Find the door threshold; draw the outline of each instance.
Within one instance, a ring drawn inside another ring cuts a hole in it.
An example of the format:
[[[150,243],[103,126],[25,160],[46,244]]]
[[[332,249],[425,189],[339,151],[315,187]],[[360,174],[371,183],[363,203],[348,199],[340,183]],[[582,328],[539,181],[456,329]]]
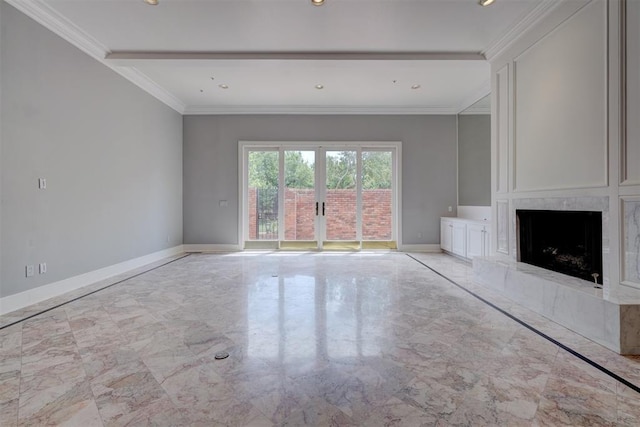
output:
[[[301,251],[299,250],[308,251],[318,251],[318,241],[281,241],[279,247],[280,250],[294,250]]]

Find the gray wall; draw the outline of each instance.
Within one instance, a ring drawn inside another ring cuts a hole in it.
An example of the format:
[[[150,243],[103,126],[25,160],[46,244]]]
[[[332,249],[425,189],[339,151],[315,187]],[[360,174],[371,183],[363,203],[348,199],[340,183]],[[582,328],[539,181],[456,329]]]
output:
[[[368,140],[389,141],[402,141],[402,236],[404,244],[439,244],[439,216],[452,215],[446,211],[448,206],[456,207],[456,116],[290,116],[284,115],[262,116],[184,116],[184,244],[238,244],[238,140],[309,141],[364,141]],[[229,200],[229,207],[219,207],[219,200]]]
[[[2,1],[1,6],[1,60],[2,114],[1,243],[2,263],[0,295],[6,296],[181,244],[182,240],[182,119],[180,115]],[[25,278],[25,264],[48,263],[48,274]],[[47,178],[47,190],[37,190],[38,177]]]
[[[458,204],[462,206],[491,206],[491,115],[472,115],[460,114],[458,120]]]

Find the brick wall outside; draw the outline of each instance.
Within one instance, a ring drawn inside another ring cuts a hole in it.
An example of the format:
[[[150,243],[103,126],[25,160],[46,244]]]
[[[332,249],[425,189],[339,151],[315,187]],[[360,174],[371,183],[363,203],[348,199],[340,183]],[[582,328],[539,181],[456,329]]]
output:
[[[338,189],[336,190],[327,190],[326,199],[326,211],[327,225],[326,236],[327,240],[356,240],[356,197],[355,190],[348,190]]]
[[[285,240],[314,240],[315,200],[315,192],[311,189],[286,189],[285,194]],[[354,190],[328,190],[325,205],[327,220],[327,240],[355,240],[356,210],[356,196]],[[363,240],[391,240],[391,190],[363,190]],[[256,219],[256,190],[252,187],[249,191],[249,239],[256,239],[257,224]],[[259,239],[277,239],[277,233],[266,233],[262,232]]]
[[[392,191],[389,189],[381,189],[379,190],[363,190],[363,240],[392,240],[391,212],[392,202]]]
[[[315,202],[315,191],[312,189],[287,189],[285,192],[285,240],[314,240]]]

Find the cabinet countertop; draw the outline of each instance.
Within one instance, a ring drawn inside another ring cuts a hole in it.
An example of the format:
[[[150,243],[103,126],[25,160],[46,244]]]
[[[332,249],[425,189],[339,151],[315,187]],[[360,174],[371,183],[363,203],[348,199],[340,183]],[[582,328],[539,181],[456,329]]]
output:
[[[464,218],[456,217],[441,217],[441,220],[455,221],[460,222],[470,223],[483,225],[488,226],[492,225],[490,220],[480,220]]]

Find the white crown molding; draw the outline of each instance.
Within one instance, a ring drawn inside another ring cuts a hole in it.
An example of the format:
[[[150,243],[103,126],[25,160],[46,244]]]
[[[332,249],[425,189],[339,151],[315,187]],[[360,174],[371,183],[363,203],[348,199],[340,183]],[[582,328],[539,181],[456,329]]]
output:
[[[463,111],[462,111],[457,114],[462,115],[489,115],[491,114],[491,110],[490,106],[478,107],[471,106]]]
[[[469,98],[457,108],[447,107],[411,106],[270,106],[187,106],[172,94],[134,67],[136,60],[162,59],[167,60],[175,59],[172,55],[182,58],[186,55],[195,60],[194,53],[166,53],[160,54],[152,52],[110,52],[109,49],[47,4],[44,0],[4,0],[8,3],[51,31],[122,76],[179,113],[199,115],[212,114],[423,114],[431,115],[446,114],[456,114],[470,105],[489,91],[479,96],[475,95]],[[520,34],[526,31],[565,1],[556,0],[544,0],[522,20],[480,54],[471,52],[455,53],[350,53],[344,55],[352,59],[375,59],[379,57],[387,59],[437,60],[448,59],[471,60],[492,59],[510,46]],[[223,54],[211,53],[202,53],[198,59],[212,59]],[[262,53],[270,58],[274,55],[284,55],[281,53]],[[293,53],[291,58],[300,59],[300,53]],[[248,58],[254,58],[257,54],[243,54]],[[326,56],[332,59],[338,54],[334,53]],[[317,53],[313,58],[318,59]],[[468,101],[473,98],[473,102]]]
[[[564,1],[558,0],[544,0],[520,21],[516,24],[501,37],[492,43],[482,52],[485,58],[490,61],[510,47],[520,36],[533,27],[550,13],[564,3]]]
[[[187,106],[182,114],[187,115],[219,115],[252,114],[326,114],[324,115],[334,114],[343,115],[341,114],[391,115],[454,115],[459,111],[456,107],[406,106],[303,106],[294,105],[266,106],[256,105],[234,106],[222,105],[224,106]]]
[[[102,61],[108,52],[108,48],[63,16],[42,0],[4,0],[8,3],[37,22],[97,60]]]
[[[118,67],[112,64],[105,59],[110,53],[107,47],[103,45],[80,28],[56,11],[42,0],[5,0],[6,2],[76,47],[82,51],[111,69],[173,109],[182,114],[185,108],[184,104],[169,92],[135,69]]]
[[[137,69],[132,67],[113,67],[107,64],[112,69],[136,85],[179,113],[183,114],[186,108],[183,102],[181,101],[171,93],[160,86],[146,75]]]
[[[491,93],[491,80],[487,79],[476,91],[469,96],[461,103],[457,109],[456,113],[460,113],[473,105],[478,101]],[[490,107],[487,113],[488,115],[490,112]]]

